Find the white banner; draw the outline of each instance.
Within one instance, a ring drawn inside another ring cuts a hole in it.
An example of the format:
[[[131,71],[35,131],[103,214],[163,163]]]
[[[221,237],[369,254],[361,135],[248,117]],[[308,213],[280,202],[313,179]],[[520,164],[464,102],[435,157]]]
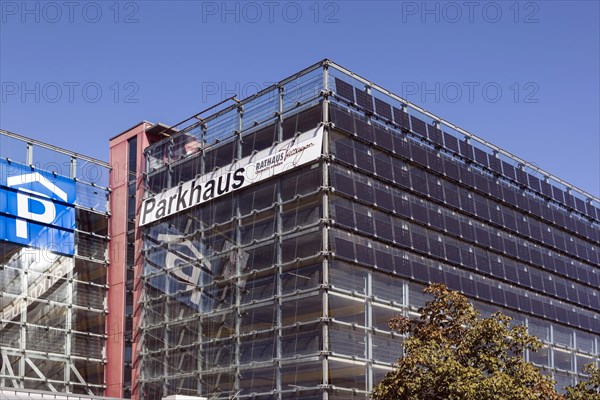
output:
[[[216,171],[184,183],[144,200],[140,220],[140,226],[151,223],[211,200],[290,170],[319,158],[322,151],[322,145],[323,127],[321,126],[267,149],[263,150],[232,164],[222,167]]]

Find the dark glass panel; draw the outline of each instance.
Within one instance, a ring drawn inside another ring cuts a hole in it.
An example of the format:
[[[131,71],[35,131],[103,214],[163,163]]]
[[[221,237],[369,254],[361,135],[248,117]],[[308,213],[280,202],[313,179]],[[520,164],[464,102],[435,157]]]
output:
[[[534,190],[538,192],[542,191],[541,190],[540,184],[540,180],[536,177],[532,175],[530,175],[528,176],[529,180],[529,187]]]
[[[356,165],[360,168],[366,171],[371,172],[373,171],[373,157],[370,151],[369,147],[368,147],[362,143],[355,142],[354,147],[355,147],[355,151]]]
[[[575,207],[574,196],[568,193],[565,193],[565,201],[568,207],[573,208]]]
[[[356,132],[357,136],[361,138],[369,143],[373,143],[373,135],[372,126],[368,122],[368,121],[359,116],[355,116],[355,120]]]
[[[429,237],[429,253],[439,258],[444,258],[444,247],[441,241],[440,241],[435,237]]]
[[[393,259],[392,261],[392,256],[388,251],[376,250],[375,249],[376,264],[377,268],[385,271],[392,272],[393,272],[394,268]]]
[[[531,302],[532,312],[538,314],[546,315],[544,313],[544,307],[542,302],[536,299],[533,299],[532,297]]]
[[[520,168],[517,168],[516,170],[516,174],[517,180],[518,182],[525,186],[528,186],[528,178],[527,180],[528,175],[525,171]]]
[[[353,103],[354,103],[355,99],[354,98],[354,90],[353,86],[336,77],[335,80],[336,92],[339,96],[344,98],[348,100]]]
[[[375,141],[377,145],[390,151],[394,150],[393,149],[392,133],[382,128],[375,125],[373,128],[374,131]]]
[[[518,280],[517,271],[516,267],[511,263],[506,262],[504,265],[504,269],[505,277],[508,281],[515,283],[516,283],[520,282]]]
[[[518,297],[517,294],[511,291],[505,291],[505,297],[506,305],[511,308],[518,309],[519,305]]]
[[[410,117],[412,126],[413,133],[414,132],[423,136],[427,136],[427,132],[426,123],[418,118],[417,118],[413,116]]]
[[[462,287],[462,291],[465,295],[473,297],[478,296],[481,291],[485,296],[486,288],[481,287],[477,286],[474,280],[466,276],[460,276],[460,280]],[[486,286],[488,285],[483,285]]]
[[[334,143],[334,152],[335,158],[353,165],[355,164],[353,144],[351,140],[347,140],[341,139],[343,140],[336,140]]]
[[[356,102],[358,106],[363,108],[371,112],[373,112],[373,97],[369,94],[368,94],[366,90],[361,90],[355,87]]]
[[[476,147],[474,147],[474,151],[475,161],[480,164],[487,167],[488,165],[488,154],[484,151]]]
[[[552,197],[552,188],[550,184],[544,181],[539,182],[541,186],[541,190],[543,194],[549,197]]]
[[[459,144],[460,144],[460,154],[470,160],[473,160],[473,146],[472,146],[462,139]]]
[[[452,290],[456,290],[460,291],[462,288],[460,276],[453,273],[449,271],[446,271],[444,275],[445,275],[445,279],[444,281],[448,287],[448,288]]]
[[[356,194],[359,199],[366,202],[367,203],[371,204],[374,202],[373,193],[373,189],[371,186],[357,180],[355,181],[356,187]]]
[[[394,211],[394,208],[392,196],[389,190],[381,189],[377,187],[375,189],[375,197],[376,205],[385,209],[389,211]]]
[[[441,159],[443,160],[444,170],[445,174],[449,177],[456,181],[460,180],[459,170],[457,165],[453,161],[445,159]]]
[[[485,254],[481,253],[476,253],[475,256],[475,266],[477,270],[482,272],[486,274],[490,274],[492,272],[491,269],[489,259]]]
[[[354,219],[354,213],[352,209],[349,209],[340,205],[335,205],[335,220],[336,224],[340,224],[348,227],[353,228],[356,226]]]
[[[409,140],[410,145],[410,149],[411,159],[415,162],[423,166],[427,166],[427,159],[426,150],[422,147],[414,142],[410,141]]]
[[[530,272],[521,266],[519,266],[517,270],[519,283],[526,286],[527,287],[531,287],[532,284],[531,279],[532,278]]]
[[[564,199],[564,192],[560,189],[556,187],[553,186],[552,189],[554,199],[558,201],[559,202],[564,204],[565,200]]]
[[[388,216],[388,220],[377,219],[375,220],[377,237],[378,237],[391,241],[395,240],[394,239],[394,237],[391,223],[389,222],[389,218]]]
[[[454,137],[454,136],[445,132],[443,133],[445,145],[448,149],[455,151],[453,152],[459,152],[459,150],[458,139]]]
[[[420,263],[414,262],[411,264],[412,268],[412,275],[415,280],[425,283],[429,283],[429,268],[425,265]]]
[[[355,257],[354,252],[353,242],[337,237],[335,239],[335,244],[334,251],[336,256],[342,257],[347,259],[354,260]]]
[[[373,235],[374,233],[373,218],[367,215],[368,214],[358,213],[357,211],[356,216],[357,227],[360,232],[368,233],[366,234]]]
[[[409,116],[407,113],[400,109],[393,107],[394,122],[401,127],[407,130],[409,130],[410,129]]]
[[[571,312],[559,305],[554,306],[556,314],[556,319],[561,322],[568,324],[568,314]]]
[[[556,307],[547,302],[543,302],[543,315],[552,320],[556,320]],[[535,312],[539,310],[531,310]]]
[[[519,309],[525,312],[530,313],[531,311],[531,302],[529,298],[521,294],[520,293],[517,297],[518,303],[518,309]]]
[[[412,278],[412,273],[410,265],[410,261],[400,256],[394,256],[394,269],[396,273],[397,274],[405,278]]]
[[[334,177],[334,185],[336,190],[351,196],[355,195],[354,185],[354,181],[349,177],[340,173],[335,172]]]
[[[515,167],[511,164],[508,163],[504,161],[502,161],[502,168],[504,175],[514,180],[516,179]]]
[[[390,121],[392,120],[392,110],[391,105],[376,97],[375,98],[374,97],[376,113],[379,115],[385,118]]]
[[[373,249],[368,247],[367,246],[356,243],[356,258],[358,262],[368,265],[373,265],[374,263],[374,258]]]
[[[443,283],[444,280],[444,276],[443,271],[438,268],[430,268],[429,270],[430,278],[430,282],[433,283]]]
[[[410,156],[409,145],[404,135],[393,135],[394,151],[397,154],[405,158],[411,157]]]
[[[495,286],[491,286],[490,288],[491,292],[491,300],[495,303],[501,305],[505,304],[504,303],[504,290]]]
[[[354,125],[354,119],[352,115],[348,112],[338,107],[333,106],[331,107],[332,113],[332,121],[336,129],[342,130],[346,132],[354,134],[355,130]],[[287,130],[293,130],[295,133],[295,125],[293,129],[291,127]],[[285,130],[285,121],[284,124],[284,132]]]
[[[428,125],[428,136],[431,141],[440,146],[440,147],[444,145],[442,135],[442,131],[438,128],[432,125]]]
[[[502,174],[502,171],[501,160],[491,154],[488,154],[488,161],[489,165],[493,171],[499,174]]]

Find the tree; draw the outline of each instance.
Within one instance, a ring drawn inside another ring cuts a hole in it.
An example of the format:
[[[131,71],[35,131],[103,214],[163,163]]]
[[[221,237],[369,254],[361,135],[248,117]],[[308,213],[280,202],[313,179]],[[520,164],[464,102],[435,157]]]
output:
[[[523,359],[524,350],[535,351],[542,346],[540,340],[528,334],[524,325],[510,327],[510,317],[498,312],[487,318],[481,318],[479,313],[464,296],[442,284],[432,284],[423,291],[432,295],[433,299],[420,309],[420,318],[412,320],[398,315],[389,322],[390,329],[409,336],[403,345],[405,355],[399,359],[396,366],[373,391],[372,397],[376,400],[555,400],[564,398],[554,390],[554,382],[551,378],[544,376],[531,364]]]
[[[579,382],[576,386],[567,388],[567,392],[565,398],[567,400],[600,400],[600,367],[590,364],[585,367],[584,372],[589,375],[589,380]]]

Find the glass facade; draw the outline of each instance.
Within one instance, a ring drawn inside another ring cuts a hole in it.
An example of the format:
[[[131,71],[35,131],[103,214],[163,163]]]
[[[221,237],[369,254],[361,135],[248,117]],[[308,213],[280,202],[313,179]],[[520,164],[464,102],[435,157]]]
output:
[[[544,341],[545,349],[525,356],[564,386],[579,380],[583,364],[598,361],[600,342],[600,201],[589,195],[326,60],[209,117],[179,129],[179,133],[146,149],[146,197],[213,171],[321,125],[325,127],[321,159],[142,227],[144,268],[141,280],[142,325],[138,328],[138,376],[134,376],[134,398],[158,399],[171,394],[197,395],[215,398],[365,399],[401,354],[402,337],[388,331],[387,321],[396,314],[413,316],[426,299],[421,291],[430,282],[442,282],[468,296],[486,316],[500,308]]]
[[[106,330],[105,326],[107,285],[108,243],[108,164],[5,131],[0,131],[1,182],[9,182],[0,188],[0,222],[2,234],[0,238],[0,354],[0,386],[7,390],[40,390],[98,396],[104,395],[104,374]],[[49,195],[43,191],[49,188],[60,194],[64,184],[73,189],[73,203],[48,201]],[[53,222],[44,219],[50,208],[63,215],[74,215],[70,226],[53,227]],[[20,179],[19,184],[28,184],[27,178],[46,185],[46,189],[38,185],[39,193],[17,189],[9,181],[16,176]],[[29,225],[25,236],[32,244],[14,242],[11,232],[15,224]],[[11,197],[25,196],[30,196],[26,208],[33,216],[23,216],[20,208],[24,203],[18,203],[16,216],[11,207]],[[72,236],[72,243],[57,243],[52,239],[60,236],[46,235],[53,230]],[[38,226],[30,220],[36,216],[44,223]]]

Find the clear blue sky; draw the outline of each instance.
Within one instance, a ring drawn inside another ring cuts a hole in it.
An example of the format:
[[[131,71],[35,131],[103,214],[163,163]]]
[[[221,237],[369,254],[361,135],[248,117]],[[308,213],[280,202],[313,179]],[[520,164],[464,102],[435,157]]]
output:
[[[595,195],[600,195],[600,31],[599,1],[460,2],[382,1],[297,1],[216,2],[194,1],[1,2],[0,55],[0,127],[104,160],[108,158],[108,138],[143,120],[173,124],[220,100],[231,90],[241,96],[281,79],[321,59],[328,58],[480,136]]]

